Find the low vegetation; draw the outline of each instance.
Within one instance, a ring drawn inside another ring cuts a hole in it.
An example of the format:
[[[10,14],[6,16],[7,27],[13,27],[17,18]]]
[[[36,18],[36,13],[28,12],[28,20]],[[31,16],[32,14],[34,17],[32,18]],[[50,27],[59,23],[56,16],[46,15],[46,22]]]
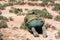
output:
[[[35,9],[31,11],[35,13],[33,14],[39,14],[43,17],[45,18],[52,19],[53,16],[45,9],[41,10]],[[33,13],[29,13],[27,14],[31,14]]]
[[[3,5],[1,3],[0,5],[0,9],[3,10],[5,9]]]
[[[22,11],[23,13],[23,10],[18,8],[16,8],[9,10],[10,13],[14,13],[18,15],[19,14],[20,15]]]
[[[3,4],[0,4],[0,9],[2,10],[6,9],[4,8],[8,6],[13,6],[13,4],[11,3],[7,3]]]
[[[42,13],[43,17],[51,19],[54,17],[45,9],[42,10],[43,14]]]
[[[0,24],[0,28],[7,28],[8,27],[6,22],[5,21],[1,21]]]

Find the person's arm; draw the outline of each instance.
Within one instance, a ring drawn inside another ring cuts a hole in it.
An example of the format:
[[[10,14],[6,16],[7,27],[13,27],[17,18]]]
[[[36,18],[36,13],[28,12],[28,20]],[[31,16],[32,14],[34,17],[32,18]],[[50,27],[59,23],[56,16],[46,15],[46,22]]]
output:
[[[34,27],[31,28],[31,29],[33,33],[34,36],[37,37],[39,36],[38,33]]]
[[[47,34],[45,26],[42,27],[43,33],[43,37],[47,37]]]

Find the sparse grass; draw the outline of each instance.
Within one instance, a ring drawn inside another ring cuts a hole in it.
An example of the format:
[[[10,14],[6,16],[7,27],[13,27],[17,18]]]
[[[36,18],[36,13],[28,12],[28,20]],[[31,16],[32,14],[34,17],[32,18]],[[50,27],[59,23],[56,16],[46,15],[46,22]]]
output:
[[[1,21],[0,24],[0,28],[7,28],[8,27],[6,22],[5,21]]]

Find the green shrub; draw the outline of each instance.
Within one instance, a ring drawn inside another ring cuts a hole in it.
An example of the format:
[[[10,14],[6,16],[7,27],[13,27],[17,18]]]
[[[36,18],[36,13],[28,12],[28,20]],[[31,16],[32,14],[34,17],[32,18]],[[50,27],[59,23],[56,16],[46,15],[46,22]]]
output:
[[[23,10],[18,8],[14,10],[14,14],[15,13],[23,12],[21,11]]]
[[[0,9],[3,10],[4,8],[4,7],[1,3],[0,5]]]
[[[53,16],[45,9],[41,10],[35,9],[33,11],[32,9],[34,15],[35,14],[40,14],[42,17],[52,19]],[[30,13],[28,14],[32,14],[32,13]]]
[[[60,4],[54,4],[54,6],[53,10],[57,10],[56,11],[60,10]]]
[[[23,10],[18,8],[13,9],[8,11],[12,13],[19,14],[21,12],[23,12]]]
[[[51,19],[54,17],[50,14],[49,14],[45,17]]]
[[[42,13],[42,16],[47,18],[52,19],[53,16],[45,9],[43,9],[41,15]]]
[[[60,15],[57,15],[55,18],[56,21],[60,21]]]
[[[2,5],[1,3],[0,6],[4,8],[5,7],[9,6],[13,6],[13,3],[9,2],[10,3],[6,3]]]
[[[2,5],[5,7],[9,6],[9,3],[7,3]]]
[[[0,20],[8,21],[8,19],[6,17],[2,16],[0,16]]]
[[[18,10],[15,10],[14,12],[15,14],[19,13]]]
[[[16,10],[20,11],[21,13],[22,11],[22,9],[17,8]]]
[[[48,2],[43,1],[41,4],[41,6],[44,6],[48,4]]]
[[[8,27],[6,22],[5,21],[1,21],[0,24],[0,28],[7,28]]]

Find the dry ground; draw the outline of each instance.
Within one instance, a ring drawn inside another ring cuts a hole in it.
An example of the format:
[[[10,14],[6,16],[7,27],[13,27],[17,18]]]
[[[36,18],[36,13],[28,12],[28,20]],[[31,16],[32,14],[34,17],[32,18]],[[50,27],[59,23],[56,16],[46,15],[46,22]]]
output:
[[[43,38],[43,37],[40,33],[40,37],[35,37],[26,30],[20,29],[21,24],[23,23],[25,15],[24,17],[23,15],[17,16],[17,15],[13,13],[9,13],[9,9],[12,7],[5,7],[7,8],[4,10],[0,10],[2,11],[2,15],[8,17],[6,18],[12,17],[14,21],[11,21],[7,22],[9,28],[2,29],[4,28],[0,29],[0,30],[3,34],[3,39],[6,40],[60,40],[60,39],[56,39],[55,37],[55,33],[58,32],[56,31],[60,29],[60,22],[56,21],[52,19],[45,19],[45,22],[51,24],[51,25],[56,27],[58,29],[54,30],[50,28],[46,30],[48,35],[48,37],[47,38]],[[60,15],[56,12],[51,10],[53,8],[49,6],[47,9],[47,7],[35,6],[21,5],[14,5],[13,7],[18,8],[22,8],[23,10],[23,12],[28,12],[24,10],[26,9],[26,8],[30,10],[34,9],[38,9],[42,10],[42,9],[46,8],[49,12],[50,13],[55,17],[56,15]]]

